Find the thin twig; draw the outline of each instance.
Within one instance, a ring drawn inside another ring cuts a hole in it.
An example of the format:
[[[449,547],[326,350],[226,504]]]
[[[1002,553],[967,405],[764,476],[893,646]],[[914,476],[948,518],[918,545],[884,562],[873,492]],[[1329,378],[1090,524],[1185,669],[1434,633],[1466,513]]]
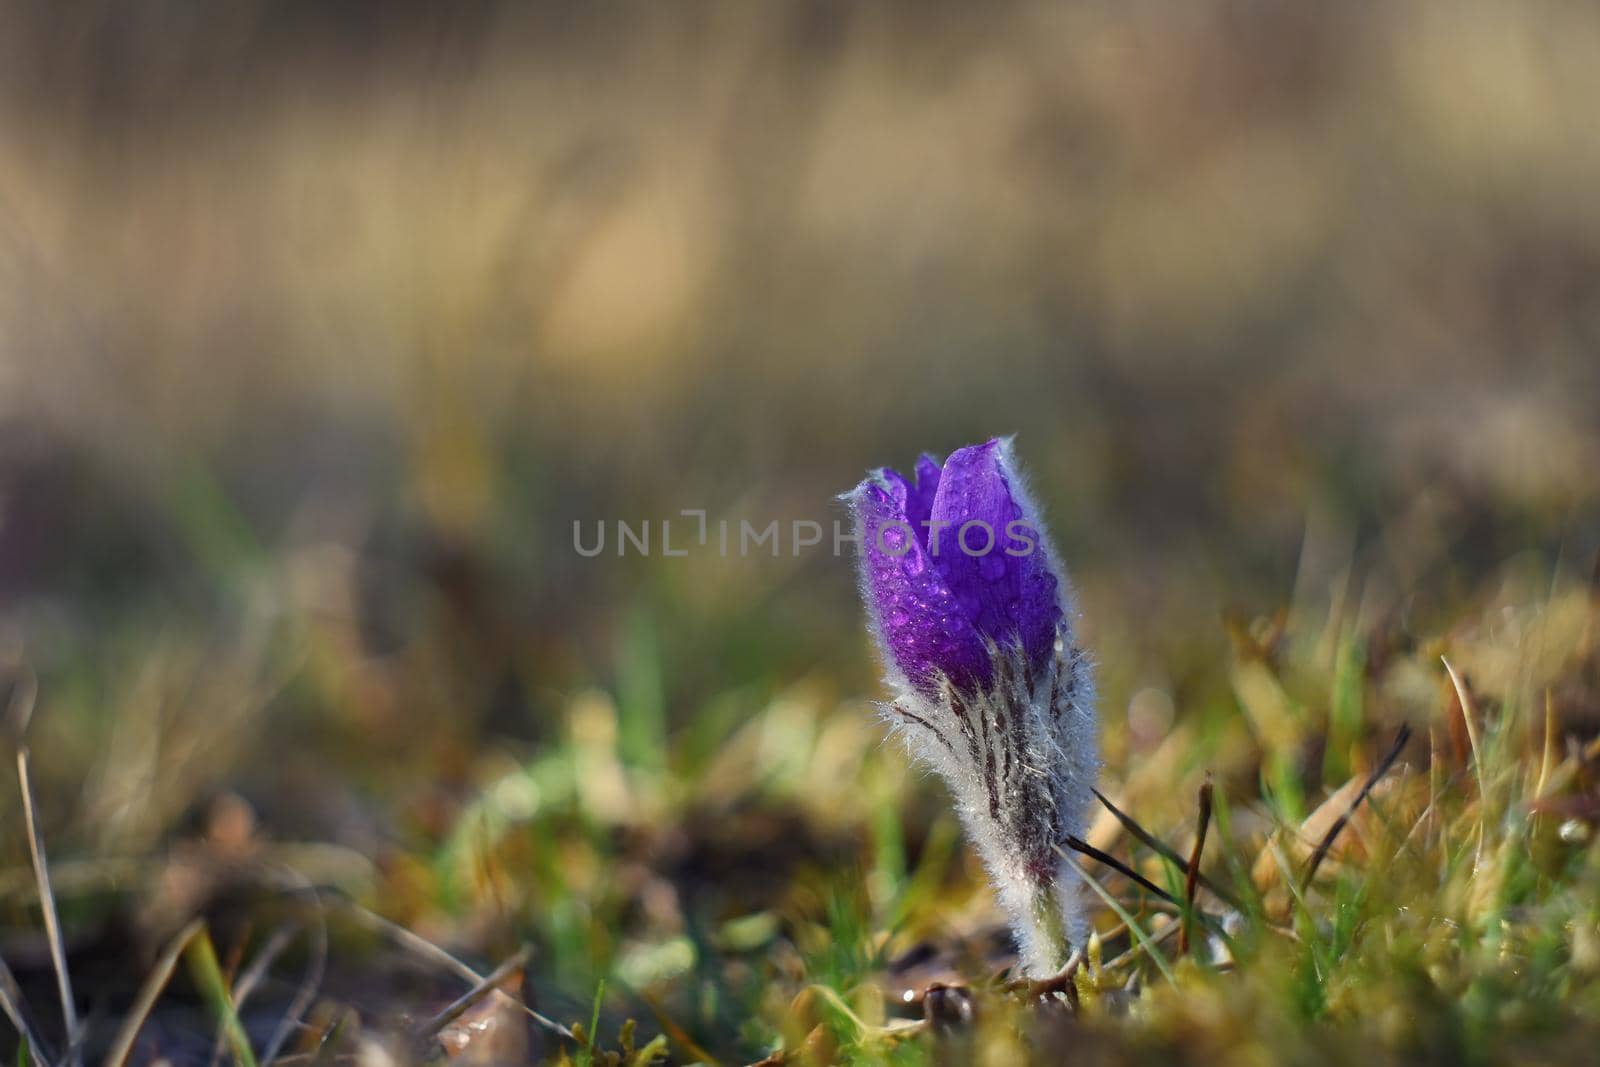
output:
[[[1186,910],[1183,917],[1178,950],[1180,955],[1188,954],[1189,948],[1190,919],[1195,906],[1195,897],[1201,859],[1208,831],[1212,812],[1213,786],[1209,778],[1199,789],[1199,808],[1196,840],[1187,865],[1185,892]]]
[[[45,928],[61,1001],[67,1046],[66,1059],[75,1067],[82,1066],[82,1053],[78,1039],[79,1033],[78,1020],[55,899],[51,887],[43,839],[38,827],[29,771],[29,754],[26,746],[19,746],[17,753],[17,767],[27,834]]]
[[[1380,780],[1386,775],[1398,758],[1412,735],[1410,724],[1403,724],[1389,750],[1364,783],[1358,794],[1325,834],[1310,859],[1300,882],[1301,889],[1309,886],[1317,871],[1337,838],[1357,810]]]
[[[196,918],[184,927],[167,945],[141,988],[134,1004],[119,1030],[105,1061],[106,1067],[121,1067],[131,1052],[139,1032],[163,990],[169,981],[179,958],[191,942],[204,928],[204,920]]]

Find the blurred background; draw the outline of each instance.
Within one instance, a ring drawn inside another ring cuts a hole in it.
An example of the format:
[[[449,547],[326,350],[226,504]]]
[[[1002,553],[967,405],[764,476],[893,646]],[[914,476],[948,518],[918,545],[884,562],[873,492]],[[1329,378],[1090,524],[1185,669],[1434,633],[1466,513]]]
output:
[[[0,7],[0,660],[39,681],[31,736],[46,831],[60,857],[144,857],[244,809],[264,840],[328,842],[377,910],[463,945],[537,941],[555,988],[586,1004],[595,976],[625,972],[636,987],[702,966],[712,930],[797,870],[904,871],[951,834],[940,793],[882,744],[868,704],[880,693],[848,561],[818,550],[748,558],[578,555],[572,524],[666,519],[689,507],[732,522],[830,521],[864,470],[1010,432],[1081,594],[1082,634],[1098,658],[1112,772],[1198,709],[1229,699],[1230,618],[1333,618],[1406,639],[1510,574],[1587,577],[1600,549],[1600,64],[1600,11],[1563,2],[1354,5],[1047,3],[731,4],[17,3]],[[971,865],[939,876],[984,901]],[[8,864],[25,854],[7,815]]]

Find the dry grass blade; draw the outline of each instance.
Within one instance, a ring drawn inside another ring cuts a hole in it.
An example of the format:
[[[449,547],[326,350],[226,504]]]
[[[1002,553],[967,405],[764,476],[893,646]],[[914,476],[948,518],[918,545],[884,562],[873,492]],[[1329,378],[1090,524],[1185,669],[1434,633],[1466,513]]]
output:
[[[325,972],[328,953],[328,938],[327,925],[321,897],[313,885],[308,887],[317,915],[312,955],[305,975],[295,997],[263,1051],[262,1062],[269,1064],[274,1062],[310,1008],[321,986]]]
[[[26,1004],[13,974],[4,961],[0,959],[0,1006],[28,1046],[33,1061],[39,1064],[50,1064],[55,1059],[29,1022]]]
[[[525,967],[532,954],[532,947],[526,946],[503,962],[471,989],[436,1015],[414,1030],[413,1041],[419,1044],[429,1040],[481,1000],[497,991],[501,983],[509,976]]]
[[[1388,751],[1364,783],[1361,789],[1345,810],[1323,836],[1309,860],[1300,884],[1302,889],[1309,886],[1318,869],[1336,840],[1355,812],[1395,763],[1413,734],[1409,724],[1402,725]]]
[[[1148,949],[1163,943],[1176,932],[1181,932],[1180,924],[1174,923],[1148,936],[1148,942],[1137,941],[1125,951],[1102,965],[1102,971],[1114,972],[1130,964]]]
[[[139,1032],[157,1000],[169,981],[180,956],[203,928],[203,921],[197,918],[183,928],[168,944],[143,984],[134,1004],[123,1023],[104,1062],[106,1067],[121,1067],[130,1054]]]
[[[1559,727],[1551,692],[1547,689],[1545,693],[1544,710],[1544,735],[1537,779],[1533,795],[1535,800],[1544,798],[1552,771],[1556,765]]]
[[[1121,824],[1130,833],[1142,843],[1162,856],[1179,869],[1186,868],[1186,861],[1178,852],[1146,830],[1135,820],[1124,812],[1098,791],[1094,790],[1095,795],[1101,803]],[[1198,873],[1198,882],[1231,909],[1242,912],[1246,910],[1237,898],[1222,889],[1202,873]]]
[[[45,928],[61,1001],[67,1044],[67,1061],[76,1067],[82,1064],[82,1054],[79,1042],[79,1026],[60,924],[48,871],[48,864],[41,833],[38,828],[29,769],[29,754],[26,747],[18,747],[17,766],[26,830]]]
[[[417,934],[347,899],[346,904],[358,920],[373,929],[391,938],[398,944],[448,970],[475,985],[483,981],[485,977],[461,960]],[[521,1010],[540,1025],[567,1040],[577,1040],[571,1030],[522,1003]]]
[[[689,1032],[670,1015],[659,1001],[646,992],[639,994],[669,1040],[694,1061],[715,1067],[722,1062],[700,1045]],[[774,1055],[784,1058],[774,1061],[779,1063],[790,1062],[792,1050],[781,1050]]]
[[[1461,717],[1469,742],[1474,770],[1478,784],[1480,797],[1485,796],[1485,783],[1479,737],[1476,722],[1476,707],[1471,695],[1459,674],[1448,660],[1441,656],[1441,660],[1446,670],[1460,705]]]
[[[258,987],[272,965],[292,941],[297,931],[292,925],[286,923],[275,930],[265,945],[234,985],[233,994],[235,1004],[242,1006]]]
[[[3,718],[3,730],[16,744],[21,745],[36,705],[38,690],[37,678],[31,669],[24,667],[12,684],[11,693]]]
[[[1201,860],[1212,814],[1213,786],[1208,779],[1199,790],[1199,807],[1196,840],[1187,865],[1185,889],[1185,900],[1186,908],[1179,937],[1179,954],[1186,954],[1189,950],[1191,917],[1195,907],[1195,897]]]

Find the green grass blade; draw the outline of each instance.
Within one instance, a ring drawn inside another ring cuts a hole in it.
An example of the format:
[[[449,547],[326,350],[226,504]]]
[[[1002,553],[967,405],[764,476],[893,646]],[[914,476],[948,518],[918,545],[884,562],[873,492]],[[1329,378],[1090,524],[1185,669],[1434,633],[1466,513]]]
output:
[[[189,943],[184,952],[193,979],[220,1025],[240,1067],[257,1067],[257,1062],[244,1027],[238,1016],[226,979],[223,974],[209,933],[201,929]]]

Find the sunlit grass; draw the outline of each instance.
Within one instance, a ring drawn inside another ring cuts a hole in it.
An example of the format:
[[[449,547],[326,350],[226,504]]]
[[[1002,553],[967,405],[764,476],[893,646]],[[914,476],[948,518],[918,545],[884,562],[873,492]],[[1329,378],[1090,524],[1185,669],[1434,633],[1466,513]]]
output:
[[[570,693],[537,745],[488,749],[468,763],[444,819],[421,823],[365,877],[337,854],[263,839],[229,807],[219,808],[183,860],[188,878],[266,881],[230,860],[302,871],[428,940],[492,965],[528,946],[529,988],[539,990],[536,1048],[581,1062],[672,1060],[910,1063],[952,1055],[997,1062],[1066,1041],[1097,1062],[1141,1062],[1236,1053],[1275,1060],[1486,1062],[1510,1057],[1559,1059],[1591,1037],[1600,1001],[1600,865],[1593,850],[1597,745],[1570,716],[1594,700],[1600,607],[1591,585],[1559,571],[1539,595],[1512,573],[1467,601],[1447,631],[1407,636],[1329,615],[1310,631],[1290,630],[1279,616],[1231,623],[1231,661],[1215,666],[1228,688],[1203,707],[1179,707],[1163,736],[1130,737],[1138,721],[1104,708],[1111,760],[1100,787],[1124,814],[1103,810],[1078,861],[1092,882],[1098,936],[1053,985],[1018,981],[993,904],[936,790],[883,735],[871,707],[819,675],[712,699],[699,716],[668,726],[654,632],[639,624],[628,630],[619,685]],[[138,884],[176,920],[172,859],[57,854],[57,891],[70,926]],[[241,941],[182,934],[198,991],[220,1030],[209,1042],[244,1061],[264,1040],[265,1021],[230,1012],[226,993],[265,935],[246,924]],[[439,956],[435,988],[391,1021],[353,1022],[334,984],[322,990],[284,1052],[358,1050],[404,1018],[426,1017],[463,992]],[[372,942],[342,934],[331,947],[330,975],[385,968]],[[1191,897],[1189,865],[1205,783],[1215,797]],[[299,949],[282,958],[284,991],[253,999],[279,1012],[298,975]],[[184,722],[147,723],[169,746]],[[172,989],[137,1009],[158,1021]],[[973,1006],[971,1019],[950,1017],[956,995]],[[30,883],[12,881],[8,898],[25,902]]]
[[[153,7],[20,5],[0,18],[9,95],[0,117],[0,739],[31,750],[44,881],[20,802],[0,810],[0,989],[32,1066],[73,1054],[58,990],[70,978],[87,1061],[264,1062],[284,1027],[279,1064],[537,1058],[575,1062],[1380,1063],[1585,1062],[1600,1039],[1600,595],[1588,572],[1597,543],[1594,347],[1596,12],[1571,4],[1320,5],[1240,14],[1224,2],[1175,20],[1163,5],[883,6],[677,9],[557,17],[543,5],[464,8],[467,26],[399,13],[392,38],[349,11],[247,2]],[[1102,696],[1104,792],[1160,849],[1105,810],[1074,857],[1095,880],[1096,941],[1052,984],[1018,982],[1003,925],[944,797],[883,734],[847,558],[812,556],[577,559],[570,521],[659,519],[704,506],[716,517],[820,520],[866,464],[1016,430],[1079,593]],[[1200,790],[1209,780],[1215,804],[1189,899]],[[424,1041],[418,1029],[476,990],[483,999]],[[1388,772],[1372,778],[1403,726],[1413,735]]]
[[[1202,867],[1239,912],[1202,887],[1195,900],[1205,919],[1180,957],[1174,932],[1183,914],[1103,868],[1102,940],[1076,977],[1078,1022],[1106,1049],[1214,1047],[1235,1039],[1292,1059],[1327,1032],[1352,1056],[1492,1057],[1570,1042],[1594,1001],[1600,955],[1599,868],[1589,856],[1590,752],[1568,735],[1540,696],[1592,672],[1593,594],[1577,583],[1560,585],[1544,604],[1483,605],[1446,639],[1423,641],[1379,675],[1365,669],[1368,634],[1292,635],[1264,621],[1236,644],[1238,705],[1206,716],[1203,753],[1157,787],[1136,762],[1108,769],[1105,789],[1126,797],[1129,815],[1182,853],[1192,846],[1196,793],[1208,768],[1222,781]],[[890,975],[892,961],[925,940],[947,959],[944,978],[970,984],[980,1006],[980,1036],[1004,1030],[1006,1041],[1064,1024],[1003,985],[1006,962],[961,946],[993,920],[970,867],[954,867],[948,821],[922,822],[915,809],[929,786],[900,772],[901,753],[878,745],[861,706],[819,707],[804,692],[779,695],[700,761],[628,761],[615,707],[599,693],[574,701],[567,745],[497,783],[463,815],[441,854],[451,871],[497,871],[474,884],[440,883],[440,901],[483,900],[491,880],[518,887],[517,922],[542,945],[551,978],[612,976],[608,1012],[668,1015],[704,1046],[751,1057],[780,1048],[872,1062],[914,1059],[938,1045],[918,1015],[895,1006],[905,982]],[[793,811],[819,843],[839,829],[847,838],[831,864],[784,867],[791,839],[767,837],[771,865],[754,898],[727,900],[709,872],[687,883],[716,901],[724,926],[711,930],[691,898],[621,941],[594,933],[629,921],[627,837],[736,833],[723,819],[742,807]],[[1183,870],[1125,835],[1113,819],[1097,827],[1096,841],[1182,901]],[[1542,662],[1533,666],[1509,653],[1495,616],[1521,610]],[[1415,732],[1386,775],[1372,774],[1402,723]],[[493,813],[494,797],[538,796],[518,820]],[[1454,685],[1438,649],[1481,667]],[[561,858],[525,863],[521,841],[560,851]],[[843,760],[855,789],[837,796]],[[1313,880],[1305,876],[1322,842],[1328,844]],[[923,827],[913,845],[903,837],[907,819]]]

